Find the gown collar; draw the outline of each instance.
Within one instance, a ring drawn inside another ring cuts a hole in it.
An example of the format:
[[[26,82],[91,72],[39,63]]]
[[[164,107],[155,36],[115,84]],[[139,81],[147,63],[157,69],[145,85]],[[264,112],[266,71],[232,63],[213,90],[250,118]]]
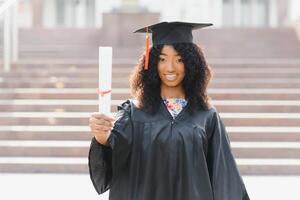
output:
[[[167,107],[163,101],[164,100],[161,100],[159,112],[165,117],[169,119],[174,121],[175,120],[183,120],[187,114],[188,111],[187,110],[188,105],[189,101],[186,106],[184,106],[180,113],[174,118],[173,117],[169,111]]]

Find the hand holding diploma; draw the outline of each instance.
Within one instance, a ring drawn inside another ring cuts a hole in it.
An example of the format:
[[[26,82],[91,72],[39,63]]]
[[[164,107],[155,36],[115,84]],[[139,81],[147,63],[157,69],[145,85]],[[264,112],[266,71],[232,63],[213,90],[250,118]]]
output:
[[[113,128],[115,120],[114,118],[104,114],[98,113],[93,113],[90,118],[89,121],[89,125],[92,133],[95,138],[100,144],[108,146],[106,145],[108,145],[108,141],[107,141]]]
[[[89,120],[89,124],[91,131],[95,138],[100,144],[105,145],[109,145],[107,140],[113,128],[115,120],[113,116],[112,118],[110,107],[111,109],[111,96],[112,62],[112,47],[100,47],[99,50],[99,87],[98,91],[99,97],[99,112],[93,113]]]

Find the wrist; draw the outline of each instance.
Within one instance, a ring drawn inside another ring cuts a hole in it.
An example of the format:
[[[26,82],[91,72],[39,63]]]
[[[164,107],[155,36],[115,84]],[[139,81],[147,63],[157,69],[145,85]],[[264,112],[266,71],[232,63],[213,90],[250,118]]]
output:
[[[101,145],[105,146],[109,146],[108,138],[104,139],[103,138],[99,138],[96,136],[95,135],[95,140]]]

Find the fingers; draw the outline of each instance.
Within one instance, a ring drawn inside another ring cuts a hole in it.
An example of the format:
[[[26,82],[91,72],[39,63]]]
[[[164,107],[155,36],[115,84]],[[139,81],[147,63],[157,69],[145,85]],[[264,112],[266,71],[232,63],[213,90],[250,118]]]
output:
[[[113,128],[115,121],[115,119],[114,118],[104,114],[98,113],[92,113],[90,118],[89,119],[89,124],[91,131],[92,132],[94,136],[102,137],[101,135],[109,134]]]
[[[113,127],[115,122],[115,119],[106,115],[98,113],[93,113],[89,119],[89,122],[90,126],[93,125],[101,125],[111,127]]]
[[[100,125],[93,124],[90,126],[92,131],[95,132],[108,132],[112,130],[114,128],[112,127],[111,127]]]
[[[98,119],[91,117],[89,120],[90,127],[92,125],[100,125],[110,127],[112,128],[114,126],[114,122],[109,121],[102,119]]]
[[[98,119],[102,119],[113,122],[114,120],[115,122],[115,118],[111,117],[111,116],[96,112],[94,113],[93,114],[92,112],[91,117]]]
[[[110,134],[111,134],[111,129],[112,131],[115,122],[115,118],[112,117],[104,114],[98,113],[92,113],[89,119],[89,125],[92,133],[95,137],[98,142],[105,145],[107,144],[107,140]]]
[[[97,138],[97,139],[101,144],[106,143],[106,139],[108,138],[111,133],[111,131],[109,130],[95,129],[91,128],[91,132],[93,136]],[[98,140],[99,139],[101,140]]]

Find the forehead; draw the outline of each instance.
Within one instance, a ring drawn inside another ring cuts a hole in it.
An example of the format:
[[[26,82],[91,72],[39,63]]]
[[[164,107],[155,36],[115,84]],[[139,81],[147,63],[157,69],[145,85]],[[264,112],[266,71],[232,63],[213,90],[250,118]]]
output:
[[[178,55],[178,53],[172,45],[164,45],[161,51],[161,54],[170,55]]]

